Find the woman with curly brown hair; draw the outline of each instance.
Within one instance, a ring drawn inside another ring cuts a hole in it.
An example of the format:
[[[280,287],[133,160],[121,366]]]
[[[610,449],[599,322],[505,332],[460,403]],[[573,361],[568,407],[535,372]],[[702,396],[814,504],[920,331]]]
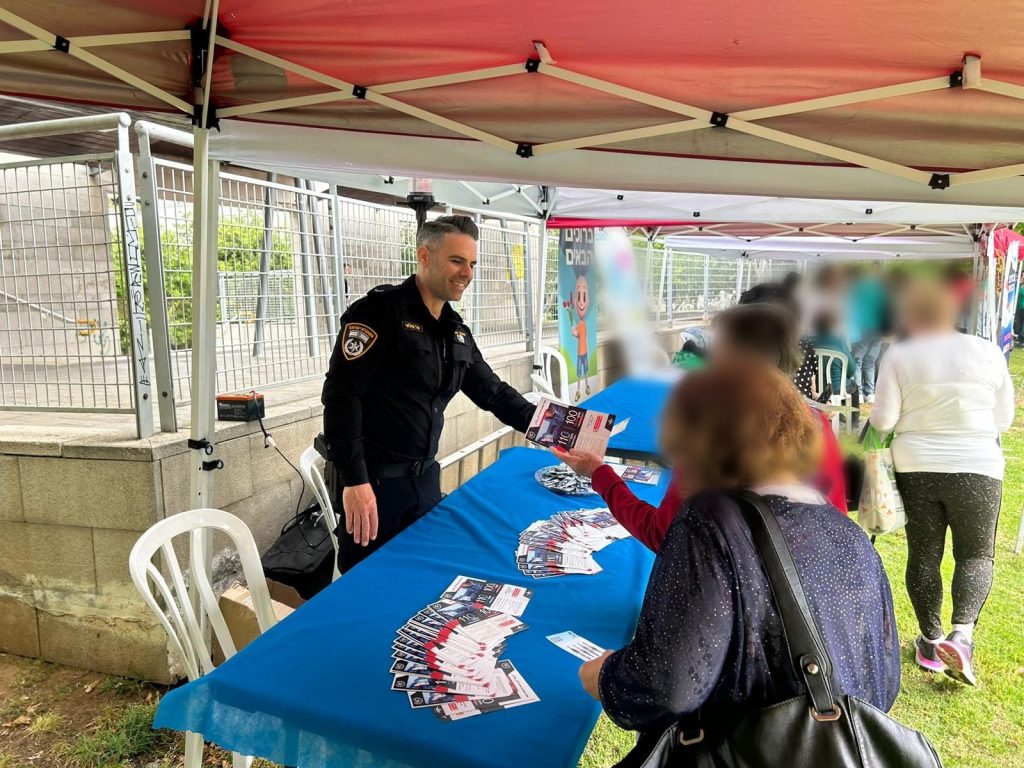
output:
[[[777,606],[739,504],[726,491],[748,489],[760,494],[775,514],[792,555],[810,607],[835,666],[835,681],[843,691],[888,711],[899,689],[899,647],[889,584],[879,558],[861,529],[828,504],[821,492],[801,482],[818,462],[822,433],[790,381],[778,370],[753,358],[735,358],[689,375],[673,394],[664,419],[676,426],[665,446],[684,473],[693,494],[676,515],[656,558],[633,639],[625,648],[585,664],[579,672],[585,689],[601,702],[607,715],[622,728],[655,733],[675,722],[686,723],[699,714],[700,728],[709,733],[725,729],[741,715],[800,694],[804,689],[794,673]]]

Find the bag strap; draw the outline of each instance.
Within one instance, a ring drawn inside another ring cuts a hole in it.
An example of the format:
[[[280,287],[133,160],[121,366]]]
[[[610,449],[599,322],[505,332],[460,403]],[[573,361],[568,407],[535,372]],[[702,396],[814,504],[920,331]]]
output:
[[[754,543],[763,562],[770,586],[782,620],[793,666],[798,678],[803,680],[811,699],[814,718],[821,720],[835,719],[839,716],[833,691],[833,664],[810,609],[790,551],[776,517],[760,495],[745,490],[729,493],[738,502],[750,527]]]

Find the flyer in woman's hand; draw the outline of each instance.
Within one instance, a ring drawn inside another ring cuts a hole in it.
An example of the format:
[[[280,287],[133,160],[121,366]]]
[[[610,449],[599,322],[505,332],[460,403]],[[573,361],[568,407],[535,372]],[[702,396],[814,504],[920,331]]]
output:
[[[616,416],[560,403],[543,398],[538,404],[526,433],[526,439],[541,446],[551,448],[556,446],[568,451],[574,448],[604,456],[610,437],[620,431],[625,422],[618,426]]]

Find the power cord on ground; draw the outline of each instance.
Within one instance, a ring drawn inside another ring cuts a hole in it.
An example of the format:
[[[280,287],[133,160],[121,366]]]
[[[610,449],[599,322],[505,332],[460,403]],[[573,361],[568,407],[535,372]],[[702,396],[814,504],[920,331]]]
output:
[[[264,424],[259,408],[257,406],[256,413],[259,425],[264,437],[264,447],[274,449],[296,474],[300,481],[299,493],[292,520],[296,522],[300,534],[308,546],[316,548],[329,536],[329,532],[322,541],[315,544],[307,538],[298,520],[301,513],[301,503],[305,492],[306,482],[301,472],[280,449]],[[256,391],[251,389],[250,394],[255,397]]]

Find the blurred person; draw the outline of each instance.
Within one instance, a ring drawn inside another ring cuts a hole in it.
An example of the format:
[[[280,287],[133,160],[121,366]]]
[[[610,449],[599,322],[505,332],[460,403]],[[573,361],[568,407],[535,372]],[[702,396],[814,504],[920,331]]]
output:
[[[754,359],[767,362],[789,377],[800,362],[796,341],[796,330],[792,315],[782,308],[767,303],[735,307],[715,316],[715,340],[711,353],[711,367],[738,359]],[[554,451],[556,455],[578,474],[591,479],[594,490],[600,494],[617,520],[638,540],[657,553],[681,503],[692,492],[684,468],[674,467],[672,481],[661,504],[656,507],[637,498],[625,482],[596,454],[574,449],[570,451]],[[841,452],[829,420],[821,411],[805,406],[819,427],[822,449],[819,463],[810,477],[810,481],[842,515],[847,513],[846,483]],[[662,417],[659,439],[664,456],[671,457],[675,451],[673,446],[687,437],[679,433],[667,410]]]
[[[962,333],[966,333],[970,315],[971,305],[971,300],[974,294],[974,281],[970,273],[964,270],[961,264],[950,262],[943,273],[946,286],[952,292],[957,314],[956,328]]]
[[[851,351],[857,367],[856,381],[863,400],[868,403],[874,403],[876,365],[880,354],[887,299],[885,287],[880,278],[878,265],[872,265],[866,269],[858,265],[851,268],[851,282],[847,304]]]
[[[803,694],[806,688],[795,674],[778,607],[743,512],[727,491],[746,489],[761,495],[777,519],[828,652],[835,664],[834,679],[843,691],[886,711],[892,706],[900,685],[899,644],[890,587],[880,559],[861,529],[836,511],[817,490],[800,482],[819,461],[821,432],[790,381],[778,370],[758,359],[746,357],[717,362],[708,368],[688,375],[673,393],[664,417],[667,430],[677,437],[666,444],[676,465],[681,468],[692,494],[675,515],[654,564],[633,638],[627,646],[586,663],[580,669],[581,683],[619,727],[640,732],[641,740],[655,738],[669,725],[680,722],[695,734],[699,726],[711,740],[728,731],[743,714]]]
[[[844,304],[846,292],[845,273],[835,262],[825,262],[813,274],[809,288],[805,290],[801,298],[801,327],[806,334],[814,334],[813,322],[820,312],[827,310],[834,314],[836,331],[844,340],[846,335]]]
[[[869,421],[880,434],[895,433],[892,449],[896,480],[905,507],[908,556],[905,584],[921,630],[915,642],[917,664],[929,671],[942,671],[965,684],[975,684],[973,631],[991,588],[996,527],[1001,500],[1004,460],[998,437],[1011,425],[1014,413],[1014,389],[1001,349],[990,341],[956,332],[957,306],[955,297],[936,281],[920,280],[906,287],[899,306],[899,323],[908,338],[893,345],[882,362],[875,406]],[[946,636],[942,622],[943,584],[941,569],[947,528],[951,530],[955,565],[952,583],[952,631]]]
[[[799,327],[801,316],[801,307],[795,291],[799,285],[799,274],[794,272],[788,275],[797,275],[796,279],[783,280],[779,283],[764,283],[756,285],[741,294],[739,302],[741,306],[756,304],[771,304],[783,307],[791,313],[795,324]],[[800,362],[792,374],[794,382],[801,393],[808,398],[814,398],[814,383],[816,375],[816,362],[813,350],[802,339],[797,342],[801,353]]]

